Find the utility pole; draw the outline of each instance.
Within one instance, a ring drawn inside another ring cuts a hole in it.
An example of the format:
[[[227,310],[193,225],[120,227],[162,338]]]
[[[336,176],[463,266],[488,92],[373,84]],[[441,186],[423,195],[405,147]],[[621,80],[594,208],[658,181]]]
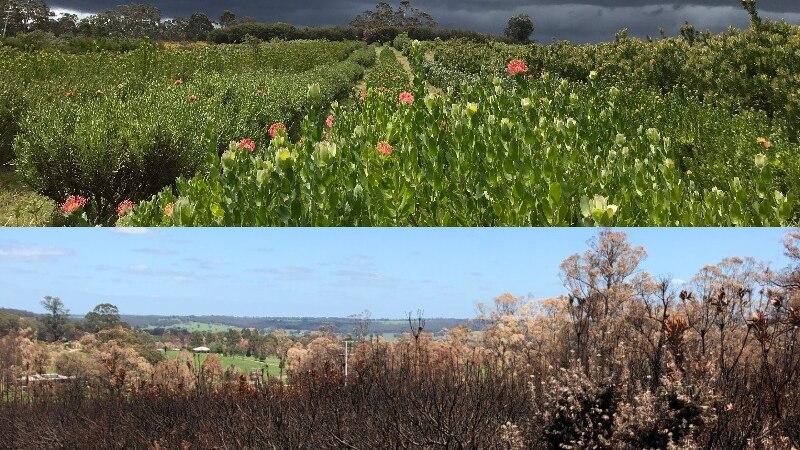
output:
[[[13,11],[13,10],[10,3],[7,12],[6,10],[6,15],[4,23],[2,38],[5,38],[7,29],[7,27],[11,12]]]
[[[344,359],[344,373],[345,377],[344,384],[347,385],[348,371],[348,362],[349,350],[349,346],[354,341],[346,340],[344,342],[345,346]]]

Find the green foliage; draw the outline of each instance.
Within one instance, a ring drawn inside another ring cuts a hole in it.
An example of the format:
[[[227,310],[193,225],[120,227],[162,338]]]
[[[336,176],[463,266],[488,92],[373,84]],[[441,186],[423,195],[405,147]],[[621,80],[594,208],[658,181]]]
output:
[[[397,49],[404,52],[411,49],[411,40],[407,32],[405,32],[400,34],[395,37],[393,41],[392,46]]]
[[[427,96],[417,87],[414,106],[399,104],[396,96],[370,89],[366,102],[330,110],[336,120],[328,138],[314,110],[305,118],[298,143],[284,136],[252,155],[233,144],[222,157],[217,171],[188,180],[179,180],[176,191],[166,191],[139,206],[126,225],[365,225],[376,226],[399,225],[491,226],[512,225],[684,225],[780,225],[796,220],[797,183],[775,175],[793,158],[798,148],[777,135],[773,138],[763,116],[754,113],[731,116],[712,106],[664,97],[648,89],[630,90],[602,87],[592,74],[590,84],[573,83],[546,75],[539,79],[501,77],[466,87],[459,96]],[[719,165],[707,168],[691,157],[713,149],[720,158]],[[384,140],[394,149],[388,156],[376,150]],[[769,149],[756,141],[762,134],[773,140]],[[726,165],[740,172],[707,173]],[[175,208],[173,217],[163,214],[168,204]],[[793,186],[785,190],[781,180]]]
[[[349,60],[365,68],[369,68],[375,65],[377,58],[375,47],[371,45],[367,47],[358,49],[356,50],[350,55]]]
[[[365,75],[364,80],[367,87],[373,89],[377,92],[382,92],[387,94],[396,98],[401,91],[410,90],[410,85],[408,75],[402,67],[397,59],[397,57],[390,47],[385,46],[381,48],[376,65]]]
[[[58,297],[46,296],[40,303],[47,313],[40,319],[53,341],[57,341],[65,334],[68,324],[68,320],[69,310],[65,308],[64,304]]]
[[[114,305],[108,303],[104,303],[98,305],[91,311],[85,315],[85,321],[88,328],[93,332],[97,332],[101,330],[118,326],[123,325],[123,322],[121,321],[118,308]]]
[[[534,30],[534,26],[530,17],[526,14],[519,14],[509,18],[507,26],[504,32],[505,36],[512,41],[517,42],[527,42]]]
[[[464,40],[426,43],[427,50],[435,52],[434,61],[425,61],[426,76],[442,88],[457,87],[463,82],[470,83],[476,79],[493,75],[509,60],[519,58],[527,61],[533,74],[539,74],[545,71],[575,81],[587,81],[590,72],[597,71],[600,82],[628,87],[645,86],[722,107],[733,113],[753,109],[762,111],[780,127],[785,127],[792,141],[796,141],[800,131],[800,58],[795,57],[800,44],[800,27],[783,22],[765,22],[758,31],[740,31],[733,29],[715,36],[698,37],[696,33],[691,34],[691,43],[687,37],[664,38],[652,42],[629,38],[593,45],[575,45],[564,42],[549,44],[511,45],[493,42],[485,44]]]
[[[0,311],[0,337],[4,336],[10,332],[18,329],[20,322],[20,318],[18,315],[8,312],[4,311]]]
[[[229,141],[250,137],[263,146],[269,124],[282,121],[290,124],[302,116],[309,105],[305,92],[308,85],[316,81],[321,87],[320,103],[326,103],[349,92],[352,84],[364,72],[357,62],[366,60],[362,52],[357,60],[345,60],[360,44],[350,43],[293,42],[260,45],[255,48],[225,46],[184,51],[161,50],[150,44],[143,44],[133,53],[122,55],[104,53],[96,55],[31,54],[13,62],[7,70],[21,74],[19,86],[6,88],[31,104],[23,115],[16,102],[0,113],[6,120],[9,136],[17,128],[14,149],[18,170],[37,191],[60,203],[70,195],[81,195],[90,201],[86,211],[91,223],[114,223],[117,205],[124,200],[138,201],[151,196],[180,176],[190,176],[203,169],[207,154],[223,148]],[[15,51],[9,51],[6,57],[19,56]]]

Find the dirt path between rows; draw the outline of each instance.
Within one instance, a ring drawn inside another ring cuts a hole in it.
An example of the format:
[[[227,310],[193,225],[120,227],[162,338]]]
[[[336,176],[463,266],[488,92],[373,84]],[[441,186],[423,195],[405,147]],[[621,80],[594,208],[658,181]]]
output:
[[[410,63],[406,57],[399,51],[392,47],[388,47],[394,52],[397,59],[399,63],[404,70],[407,74],[412,83],[414,79],[414,74],[411,68]],[[424,82],[428,92],[437,95],[441,95],[444,91],[426,81]]]

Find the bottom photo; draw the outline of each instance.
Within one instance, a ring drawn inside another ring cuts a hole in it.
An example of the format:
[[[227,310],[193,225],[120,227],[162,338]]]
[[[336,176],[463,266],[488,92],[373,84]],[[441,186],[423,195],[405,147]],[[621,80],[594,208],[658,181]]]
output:
[[[49,229],[3,229],[0,239],[0,449],[800,449],[800,231],[793,229],[608,228],[604,229]]]

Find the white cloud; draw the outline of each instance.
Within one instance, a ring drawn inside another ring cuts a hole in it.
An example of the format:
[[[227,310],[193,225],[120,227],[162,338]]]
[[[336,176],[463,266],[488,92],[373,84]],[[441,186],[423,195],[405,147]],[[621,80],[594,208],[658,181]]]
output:
[[[129,269],[134,272],[139,273],[148,273],[149,271],[149,267],[145,264],[139,264],[137,265],[131,266]]]
[[[57,258],[71,255],[73,251],[66,249],[52,247],[30,246],[6,246],[4,247],[0,247],[0,258],[30,260],[37,260]]]
[[[54,7],[50,10],[55,13],[56,17],[58,17],[62,14],[73,14],[77,16],[79,20],[83,19],[93,14],[81,11],[58,7]]]
[[[142,235],[151,234],[151,230],[147,228],[137,227],[117,227],[111,229],[113,233],[121,234],[126,235]]]

